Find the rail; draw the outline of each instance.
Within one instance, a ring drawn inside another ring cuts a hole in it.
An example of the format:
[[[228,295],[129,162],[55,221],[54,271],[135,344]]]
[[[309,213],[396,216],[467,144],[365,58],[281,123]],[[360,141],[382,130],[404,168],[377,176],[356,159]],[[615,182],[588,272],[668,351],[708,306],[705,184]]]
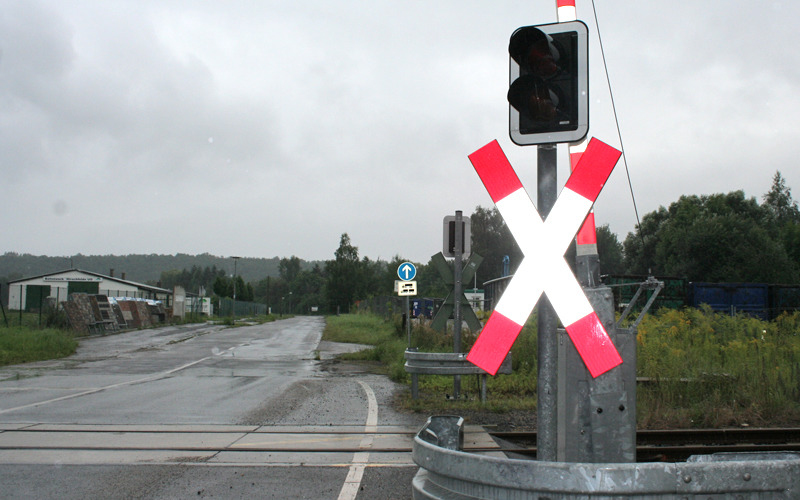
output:
[[[638,463],[658,461],[682,461],[693,455],[706,455],[714,453],[744,452],[749,453],[782,452],[800,452],[800,428],[735,428],[731,429],[700,429],[638,430],[636,437],[636,459]],[[524,431],[489,431],[490,435],[501,444],[500,450],[513,456],[518,456],[534,458],[536,454],[536,432]]]

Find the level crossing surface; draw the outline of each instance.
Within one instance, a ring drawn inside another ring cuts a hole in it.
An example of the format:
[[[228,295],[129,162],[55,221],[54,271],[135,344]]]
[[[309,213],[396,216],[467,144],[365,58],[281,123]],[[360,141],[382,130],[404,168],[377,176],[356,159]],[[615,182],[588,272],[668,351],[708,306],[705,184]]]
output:
[[[428,415],[394,412],[390,402],[400,388],[383,376],[367,373],[355,366],[336,362],[332,357],[351,346],[319,342],[325,319],[318,317],[299,317],[266,324],[233,328],[217,326],[172,327],[87,339],[73,357],[57,361],[0,368],[0,477],[4,498],[255,498],[408,498],[412,479],[418,468],[411,460],[411,442]],[[476,428],[473,441],[486,443],[486,433]]]

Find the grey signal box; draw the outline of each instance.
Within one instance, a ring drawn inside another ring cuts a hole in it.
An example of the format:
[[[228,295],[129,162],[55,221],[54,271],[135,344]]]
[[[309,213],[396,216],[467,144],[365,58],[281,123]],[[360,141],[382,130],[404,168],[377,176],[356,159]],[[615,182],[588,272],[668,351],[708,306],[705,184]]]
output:
[[[446,258],[455,258],[455,245],[456,239],[455,235],[456,223],[456,216],[445,216],[443,222],[444,226],[443,237],[443,248],[442,252]],[[467,258],[471,252],[471,225],[469,217],[461,217],[462,226],[461,237],[462,257]]]

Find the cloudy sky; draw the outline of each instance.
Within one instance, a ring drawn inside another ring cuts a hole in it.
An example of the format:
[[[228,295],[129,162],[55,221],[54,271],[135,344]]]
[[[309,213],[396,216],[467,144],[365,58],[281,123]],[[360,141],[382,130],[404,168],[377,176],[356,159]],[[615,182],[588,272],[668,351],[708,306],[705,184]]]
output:
[[[296,1],[82,0],[0,0],[0,202],[3,208],[1,250],[41,255],[175,253],[332,259],[342,233],[348,233],[361,256],[387,260],[397,255],[422,263],[441,250],[443,217],[461,209],[468,216],[476,206],[491,207],[491,201],[466,156],[493,139],[499,140],[530,193],[536,193],[536,147],[517,147],[509,141],[507,124],[508,38],[518,26],[556,22],[555,0]],[[800,55],[796,33],[800,2],[747,0],[671,1],[596,0],[597,17],[633,190],[640,216],[687,194],[707,194],[739,190],[760,200],[777,169],[800,194],[800,166],[794,159],[800,144]],[[577,0],[578,17],[586,22],[591,32],[591,135],[620,147],[591,1]],[[624,163],[620,162],[595,206],[598,224],[608,224],[622,241],[637,223]],[[558,184],[565,182],[568,167],[561,161]]]

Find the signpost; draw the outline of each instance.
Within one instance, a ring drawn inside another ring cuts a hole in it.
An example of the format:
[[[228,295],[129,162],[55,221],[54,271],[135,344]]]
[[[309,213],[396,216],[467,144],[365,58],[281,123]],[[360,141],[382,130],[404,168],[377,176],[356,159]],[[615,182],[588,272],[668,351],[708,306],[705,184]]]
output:
[[[408,346],[410,349],[411,341],[410,305],[409,300],[409,296],[416,296],[417,292],[416,281],[413,281],[416,276],[417,272],[415,265],[410,262],[403,262],[398,267],[397,274],[401,281],[397,287],[398,296],[404,296],[404,316],[406,320]]]

